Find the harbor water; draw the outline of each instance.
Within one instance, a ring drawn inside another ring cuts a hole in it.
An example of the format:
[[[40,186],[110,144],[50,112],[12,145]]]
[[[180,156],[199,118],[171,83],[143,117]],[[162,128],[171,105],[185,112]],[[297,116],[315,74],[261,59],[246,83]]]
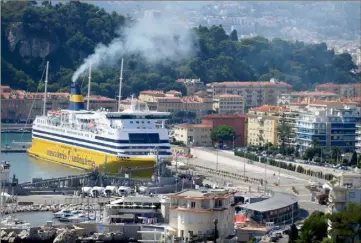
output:
[[[84,170],[68,167],[58,164],[31,157],[29,157],[27,153],[2,153],[1,160],[9,161],[11,167],[10,172],[11,178],[14,173],[18,179],[20,183],[30,181],[34,178],[40,178],[45,179],[70,175],[74,175],[83,174]],[[13,148],[20,147],[14,142],[31,142],[31,133],[1,133],[1,144],[3,149],[7,145]]]

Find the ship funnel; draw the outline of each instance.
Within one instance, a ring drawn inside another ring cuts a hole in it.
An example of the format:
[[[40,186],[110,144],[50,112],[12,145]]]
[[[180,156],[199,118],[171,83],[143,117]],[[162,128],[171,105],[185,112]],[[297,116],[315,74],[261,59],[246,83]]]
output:
[[[68,109],[71,110],[84,110],[85,108],[84,103],[84,99],[80,91],[80,89],[77,83],[75,82],[73,82],[71,86],[71,92]]]

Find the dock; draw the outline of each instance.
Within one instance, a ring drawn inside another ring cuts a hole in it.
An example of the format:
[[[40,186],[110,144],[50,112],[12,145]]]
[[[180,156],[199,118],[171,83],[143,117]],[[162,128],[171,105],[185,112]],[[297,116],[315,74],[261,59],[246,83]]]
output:
[[[3,153],[26,153],[27,151],[27,149],[25,148],[2,148],[1,151]]]

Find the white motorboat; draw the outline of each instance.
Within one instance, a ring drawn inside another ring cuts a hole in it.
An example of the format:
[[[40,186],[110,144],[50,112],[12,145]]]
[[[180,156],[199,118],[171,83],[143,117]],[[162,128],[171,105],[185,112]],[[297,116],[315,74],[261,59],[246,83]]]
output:
[[[23,220],[18,219],[12,216],[8,216],[2,219],[0,224],[1,226],[1,228],[5,228],[20,229],[29,229],[30,227],[30,223],[28,223]]]
[[[60,218],[64,216],[64,214],[71,214],[72,211],[68,209],[63,209],[53,214],[53,217],[56,218]]]

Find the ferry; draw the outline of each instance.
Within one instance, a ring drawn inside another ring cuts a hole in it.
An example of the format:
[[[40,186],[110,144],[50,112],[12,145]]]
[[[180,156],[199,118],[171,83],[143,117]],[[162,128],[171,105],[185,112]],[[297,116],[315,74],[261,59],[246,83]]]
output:
[[[146,109],[140,110],[132,96],[130,110],[112,112],[102,109],[95,111],[89,110],[89,102],[85,108],[84,99],[77,83],[73,82],[71,86],[71,92],[69,106],[67,110],[50,111],[45,114],[45,106],[42,115],[36,117],[33,123],[32,136],[32,144],[28,151],[28,155],[69,166],[76,167],[87,170],[97,169],[112,173],[116,173],[136,168],[151,171],[150,176],[157,161],[172,161],[172,155],[168,132],[165,126],[165,122],[170,116],[169,112],[150,111]],[[47,62],[45,85],[44,105],[46,103],[46,93],[48,66]],[[89,84],[91,78],[89,70]],[[88,88],[88,97],[90,92]]]

